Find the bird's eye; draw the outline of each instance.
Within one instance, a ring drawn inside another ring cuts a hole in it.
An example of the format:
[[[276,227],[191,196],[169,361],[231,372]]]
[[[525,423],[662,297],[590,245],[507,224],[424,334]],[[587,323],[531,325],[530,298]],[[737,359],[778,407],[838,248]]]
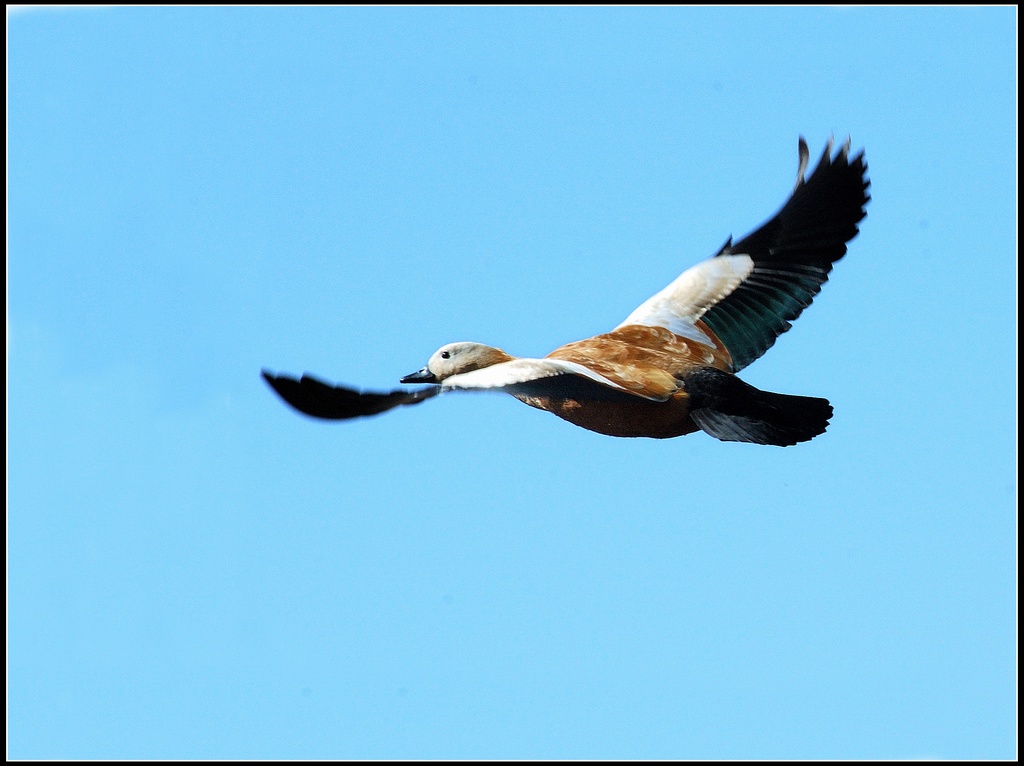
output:
[[[449,351],[442,351],[440,356],[444,359],[449,359],[451,355]]]

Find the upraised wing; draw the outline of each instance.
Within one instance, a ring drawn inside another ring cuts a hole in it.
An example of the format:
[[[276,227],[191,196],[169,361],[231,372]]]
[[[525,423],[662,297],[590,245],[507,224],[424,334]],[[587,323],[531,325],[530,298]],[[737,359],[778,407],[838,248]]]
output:
[[[633,324],[664,327],[679,335],[710,344],[714,344],[698,323],[699,319],[722,341],[732,358],[734,371],[741,370],[763,354],[812,301],[828,278],[834,263],[846,253],[846,243],[858,233],[857,224],[864,218],[869,186],[863,152],[849,159],[849,139],[833,158],[831,139],[813,173],[805,180],[808,152],[804,138],[799,139],[800,160],[795,190],[782,208],[761,227],[734,244],[730,238],[716,256],[685,271],[678,279],[637,308],[619,327]]]

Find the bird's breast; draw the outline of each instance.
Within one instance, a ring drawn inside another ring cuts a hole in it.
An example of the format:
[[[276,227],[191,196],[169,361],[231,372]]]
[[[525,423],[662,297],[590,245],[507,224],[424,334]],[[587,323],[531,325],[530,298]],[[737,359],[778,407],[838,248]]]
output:
[[[686,396],[682,394],[661,402],[632,397],[630,401],[590,401],[552,396],[533,396],[514,394],[521,401],[531,406],[551,413],[573,424],[591,431],[611,436],[628,437],[670,438],[694,432],[698,430],[689,415],[689,408]]]

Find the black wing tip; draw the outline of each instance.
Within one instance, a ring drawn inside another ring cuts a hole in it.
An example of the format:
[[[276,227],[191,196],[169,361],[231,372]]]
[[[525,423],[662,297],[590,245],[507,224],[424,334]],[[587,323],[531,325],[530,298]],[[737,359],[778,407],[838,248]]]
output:
[[[866,207],[871,198],[868,193],[871,183],[867,173],[868,167],[863,146],[851,159],[852,138],[848,135],[836,152],[834,136],[830,135],[820,159],[814,170],[803,183],[799,183],[790,198],[776,216],[781,219],[791,209],[795,224],[797,219],[808,218],[804,225],[815,225],[814,217],[826,216],[839,220],[845,219],[848,227],[845,231],[840,227],[830,233],[833,238],[838,237],[843,240],[843,246],[831,261],[839,260],[846,251],[845,245],[859,233],[858,225],[867,215]],[[815,243],[806,241],[802,246],[809,249]],[[814,216],[809,216],[808,205],[814,212]],[[818,202],[808,202],[811,197],[817,198]],[[799,215],[801,208],[805,209],[804,216]]]
[[[334,392],[334,388],[304,373],[300,379],[290,375],[274,373],[265,368],[261,370],[261,377],[285,403],[302,414],[319,419],[338,419],[337,408],[332,406],[330,393]]]
[[[801,135],[798,141],[798,167],[796,183],[794,189],[800,187],[805,181],[805,176],[806,170],[809,160],[809,149],[805,138]]]
[[[859,224],[865,218],[870,186],[863,148],[851,158],[852,139],[848,136],[837,149],[834,134],[828,140],[813,172],[808,171],[809,149],[805,137],[799,136],[797,180],[790,196],[776,214],[751,233],[734,243],[729,239],[716,255],[747,254],[754,262],[753,272],[736,289],[707,310],[702,319],[721,340],[732,355],[734,368],[738,371],[763,354],[811,302],[826,281],[835,263],[846,255],[849,242],[860,233]]]
[[[399,406],[415,404],[431,398],[440,392],[439,386],[409,390],[401,389],[388,392],[367,392],[344,386],[331,384],[305,373],[298,379],[289,375],[280,375],[263,368],[261,375],[282,400],[302,414],[322,420],[341,420],[376,415]]]
[[[260,374],[262,378],[273,390],[284,398],[282,391],[282,387],[287,387],[288,382],[297,383],[298,381],[294,377],[286,375],[279,375],[266,368],[262,368]]]
[[[851,158],[850,154],[852,147],[852,137],[848,134],[838,150],[833,153],[835,146],[834,135],[830,135],[823,152],[814,172],[817,173],[819,169],[826,168],[837,165],[843,168],[854,168],[863,171],[867,171],[867,164],[865,158],[865,150],[862,146]],[[800,142],[800,158],[802,162],[807,145],[801,135]]]

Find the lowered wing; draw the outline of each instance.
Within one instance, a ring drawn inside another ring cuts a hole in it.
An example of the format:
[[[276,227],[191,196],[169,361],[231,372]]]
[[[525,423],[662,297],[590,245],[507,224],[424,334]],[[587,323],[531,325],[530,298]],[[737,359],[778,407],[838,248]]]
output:
[[[437,386],[416,390],[395,390],[388,392],[366,392],[342,386],[328,384],[307,374],[298,379],[285,375],[278,375],[262,370],[262,377],[284,401],[300,412],[316,418],[332,420],[347,419],[375,415],[400,406],[416,404],[437,395],[441,389]]]
[[[539,359],[519,358],[511,361],[452,376],[444,380],[440,387],[442,392],[462,390],[491,390],[531,396],[555,396],[561,398],[572,398],[584,401],[622,401],[639,398],[660,401],[667,399],[667,395],[653,395],[644,391],[625,388],[619,383],[592,370],[581,364],[567,360],[550,358]]]

